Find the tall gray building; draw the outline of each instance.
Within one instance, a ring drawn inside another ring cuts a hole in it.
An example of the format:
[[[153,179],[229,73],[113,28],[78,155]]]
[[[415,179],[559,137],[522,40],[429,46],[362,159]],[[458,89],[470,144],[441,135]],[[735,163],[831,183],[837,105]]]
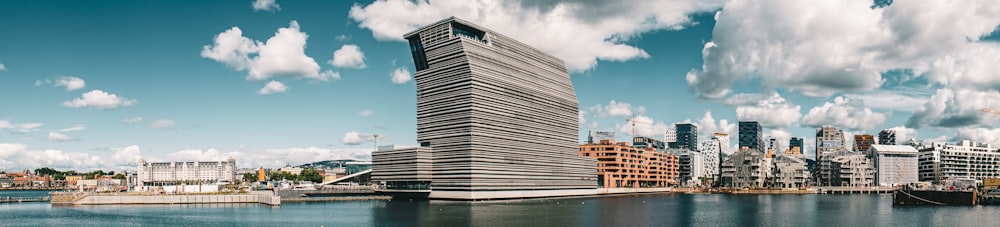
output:
[[[693,151],[698,151],[698,128],[696,125],[689,123],[680,123],[675,125],[677,139],[675,144],[670,147],[675,148],[687,149]]]
[[[896,145],[897,143],[895,130],[889,129],[885,129],[887,130],[882,130],[878,135],[878,144],[883,145]]]
[[[758,122],[754,121],[740,121],[738,126],[739,140],[738,149],[742,149],[743,147],[747,147],[749,149],[754,149],[760,151],[764,151],[764,142],[762,134],[763,130],[762,126]]]
[[[591,194],[596,193],[596,160],[577,155],[578,121],[578,101],[563,61],[517,41],[466,21],[451,17],[403,35],[408,40],[417,71],[414,76],[417,88],[417,139],[420,146],[432,148],[432,166],[429,198],[476,200],[483,199],[536,197]]]

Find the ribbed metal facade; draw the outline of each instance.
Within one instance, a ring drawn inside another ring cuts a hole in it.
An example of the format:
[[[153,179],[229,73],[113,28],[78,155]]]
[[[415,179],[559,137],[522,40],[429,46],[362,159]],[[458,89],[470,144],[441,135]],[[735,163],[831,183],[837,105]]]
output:
[[[578,104],[570,78],[562,61],[524,44],[462,20],[449,18],[407,34],[417,71],[414,75],[417,87],[417,139],[421,146],[433,148],[433,179],[431,185],[432,191],[471,191],[550,190],[596,189],[596,160],[577,156],[578,120]]]

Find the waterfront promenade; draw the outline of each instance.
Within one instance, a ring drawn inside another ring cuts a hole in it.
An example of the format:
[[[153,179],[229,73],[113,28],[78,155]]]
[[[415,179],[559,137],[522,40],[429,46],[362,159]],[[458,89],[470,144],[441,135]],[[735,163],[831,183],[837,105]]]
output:
[[[51,201],[52,205],[122,205],[126,204],[131,205],[168,204],[210,204],[233,203],[256,203],[274,206],[280,206],[281,202],[281,198],[269,191],[258,191],[242,194],[223,194],[219,193],[211,194],[172,194],[162,195],[146,193],[97,193],[75,192],[51,192]]]

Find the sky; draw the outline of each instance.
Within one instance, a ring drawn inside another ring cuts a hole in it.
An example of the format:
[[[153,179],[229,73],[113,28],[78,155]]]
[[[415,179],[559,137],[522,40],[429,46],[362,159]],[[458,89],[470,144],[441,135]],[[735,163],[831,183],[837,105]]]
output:
[[[848,136],[894,128],[901,140],[948,142],[966,139],[1000,145],[1000,116],[981,112],[983,108],[1000,109],[1000,1],[991,0],[853,1],[744,0],[506,1],[469,0],[289,1],[39,1],[0,1],[0,130],[0,167],[7,170],[40,168],[130,170],[140,158],[156,161],[217,160],[234,157],[241,168],[274,167],[333,159],[368,159],[375,145],[416,146],[414,66],[402,34],[454,15],[533,46],[565,61],[579,100],[581,142],[589,130],[615,131],[619,140],[628,140],[633,129],[624,120],[636,117],[636,134],[660,138],[670,125],[684,121],[697,124],[703,141],[716,131],[730,133],[735,147],[737,121],[759,121],[766,127],[765,136],[777,138],[785,145],[790,137],[805,137],[808,156],[812,156],[815,128],[824,125],[840,126]]]

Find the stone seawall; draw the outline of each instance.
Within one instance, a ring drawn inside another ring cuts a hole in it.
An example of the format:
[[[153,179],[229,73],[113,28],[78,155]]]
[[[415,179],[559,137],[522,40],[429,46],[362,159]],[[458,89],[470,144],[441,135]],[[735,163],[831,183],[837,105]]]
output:
[[[52,205],[89,205],[134,204],[138,205],[145,204],[205,204],[228,203],[260,203],[275,206],[279,206],[281,202],[280,196],[261,194],[232,194],[210,195],[113,195],[91,194],[75,194],[68,193],[64,194],[52,194]]]

